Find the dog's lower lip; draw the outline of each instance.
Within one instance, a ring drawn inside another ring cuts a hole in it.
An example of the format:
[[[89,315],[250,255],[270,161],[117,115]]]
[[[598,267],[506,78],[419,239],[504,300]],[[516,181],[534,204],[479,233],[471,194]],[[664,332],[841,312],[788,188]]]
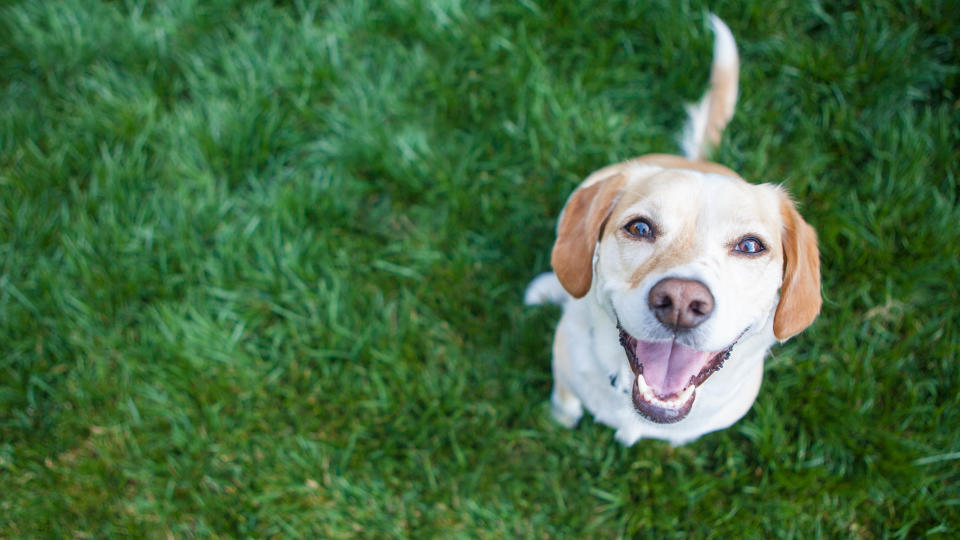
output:
[[[679,396],[670,396],[678,398],[685,394],[690,393],[686,399],[673,399],[674,404],[655,398],[649,399],[644,390],[640,388],[642,381],[642,375],[637,375],[632,388],[632,398],[635,410],[642,416],[656,423],[665,424],[678,422],[687,416],[691,409],[696,396],[696,387],[690,386]]]

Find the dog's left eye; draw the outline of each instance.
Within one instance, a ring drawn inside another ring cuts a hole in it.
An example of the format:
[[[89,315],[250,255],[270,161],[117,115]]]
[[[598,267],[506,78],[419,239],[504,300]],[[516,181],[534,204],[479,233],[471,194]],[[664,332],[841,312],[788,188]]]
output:
[[[653,227],[646,219],[640,218],[636,218],[627,223],[624,227],[625,231],[632,236],[639,238],[654,238],[654,232]]]
[[[757,254],[767,250],[763,244],[758,238],[752,236],[748,236],[741,239],[735,246],[734,251],[746,254]]]

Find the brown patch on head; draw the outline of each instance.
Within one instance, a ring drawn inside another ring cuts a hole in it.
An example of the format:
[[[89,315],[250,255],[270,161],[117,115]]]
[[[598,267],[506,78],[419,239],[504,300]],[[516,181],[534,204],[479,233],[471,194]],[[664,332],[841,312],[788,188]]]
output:
[[[822,303],[820,292],[820,267],[816,233],[812,227],[803,220],[788,197],[783,193],[780,210],[784,225],[782,239],[784,262],[783,281],[779,303],[776,310],[774,321],[774,334],[779,340],[783,341],[795,335],[810,325],[819,313]]]
[[[695,161],[677,155],[661,154],[648,154],[632,160],[636,163],[656,165],[668,169],[683,169],[692,170],[705,173],[718,174],[737,178],[741,178],[736,172],[722,165],[716,163],[704,161]]]
[[[557,239],[552,252],[551,263],[559,281],[568,292],[576,298],[583,297],[589,291],[593,277],[592,267],[594,248],[602,233],[604,225],[609,216],[624,180],[623,175],[615,175],[577,189],[569,198],[562,213],[558,227]]]
[[[628,281],[630,288],[637,288],[645,278],[652,273],[679,266],[691,262],[695,257],[696,249],[694,249],[696,244],[694,235],[683,232],[676,243],[672,243],[669,249],[655,251],[653,255],[638,266],[634,271]]]
[[[654,250],[650,257],[641,262],[632,272],[628,282],[631,288],[637,287],[644,278],[652,272],[677,266],[690,262],[695,258],[698,245],[696,233],[697,223],[697,212],[691,212],[689,218],[680,220],[670,219],[673,230],[669,231],[669,247]],[[651,197],[656,198],[658,189],[670,190],[690,173],[667,170],[659,172],[652,176],[645,176],[625,186],[622,195],[613,211],[611,220],[616,219],[616,226],[611,225],[604,234],[609,237],[624,234],[620,229],[624,222],[637,216],[628,215],[622,211],[638,202]],[[658,212],[670,212],[675,214],[691,207],[667,204],[665,208],[660,208]],[[644,159],[655,155],[640,158],[641,163],[654,163]],[[638,216],[656,220],[658,216]],[[628,242],[635,242],[644,240],[629,239]],[[659,227],[662,223],[654,223]]]

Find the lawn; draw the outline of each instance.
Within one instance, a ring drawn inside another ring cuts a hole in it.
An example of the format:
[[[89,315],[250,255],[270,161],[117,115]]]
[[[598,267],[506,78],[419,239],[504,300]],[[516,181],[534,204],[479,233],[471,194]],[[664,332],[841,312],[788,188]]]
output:
[[[805,2],[773,0],[616,3],[358,0],[276,2],[64,0],[4,2],[0,16],[0,537],[612,538],[617,537],[911,538],[960,536],[960,208],[960,11],[949,1]],[[548,418],[549,348],[558,309],[522,306],[527,280],[548,268],[556,216],[576,182],[603,165],[648,152],[675,152],[684,110],[705,89],[711,52],[708,9],[720,14],[738,38],[743,64],[739,109],[714,158],[752,180],[785,184],[820,234],[825,305],[815,325],[769,355],[761,396],[749,414],[733,427],[680,447],[648,440],[626,449],[613,441],[613,431],[588,419],[569,432]]]

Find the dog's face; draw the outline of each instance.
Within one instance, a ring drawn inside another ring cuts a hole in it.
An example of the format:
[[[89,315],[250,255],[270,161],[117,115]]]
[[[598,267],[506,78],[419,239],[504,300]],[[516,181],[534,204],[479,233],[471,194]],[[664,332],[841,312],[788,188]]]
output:
[[[606,177],[586,181],[571,197],[562,216],[553,256],[554,269],[563,286],[576,298],[591,292],[619,326],[625,359],[636,376],[632,398],[638,412],[656,423],[681,421],[691,409],[698,387],[719,369],[739,342],[754,333],[769,330],[772,317],[774,336],[784,341],[810,324],[820,310],[819,265],[815,234],[799,215],[782,189],[769,185],[754,185],[732,176],[635,163],[623,167]]]

